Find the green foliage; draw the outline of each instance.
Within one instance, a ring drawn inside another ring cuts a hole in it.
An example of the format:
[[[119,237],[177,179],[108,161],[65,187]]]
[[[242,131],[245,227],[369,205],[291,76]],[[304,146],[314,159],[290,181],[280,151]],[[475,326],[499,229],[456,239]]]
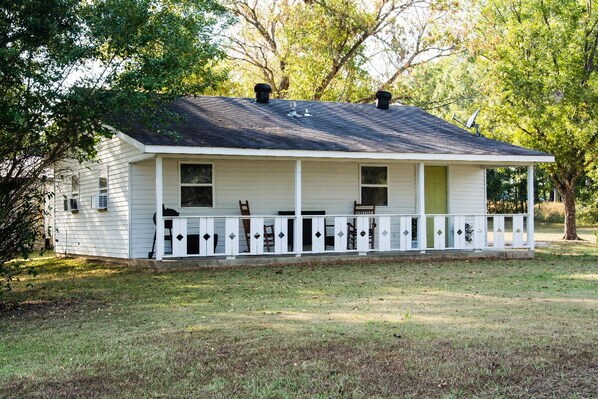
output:
[[[466,120],[479,105],[481,97],[480,91],[483,78],[471,59],[466,58],[461,55],[456,54],[432,63],[423,64],[414,68],[411,73],[398,81],[393,91],[398,93],[400,100],[404,103],[419,107],[444,119],[453,122],[452,115],[454,114],[462,120]],[[482,113],[479,118],[485,117]]]
[[[527,212],[527,173],[525,168],[502,168],[500,169],[489,169],[486,174],[488,209],[490,213],[523,213]]]
[[[529,0],[522,2],[513,2],[509,0],[494,0],[484,4],[478,30],[480,41],[474,49],[479,55],[477,62],[480,68],[486,71],[487,83],[484,90],[488,112],[493,117],[490,122],[496,135],[518,144],[555,155],[556,162],[545,166],[565,202],[566,220],[565,238],[573,239],[577,237],[575,226],[575,189],[578,179],[596,163],[596,146],[598,142],[598,87],[597,67],[594,60],[598,43],[598,15],[592,13],[588,3],[572,0]]]
[[[0,229],[3,239],[0,245],[0,264],[19,254],[25,255],[32,249],[41,207],[47,194],[42,180],[54,163],[66,157],[81,159],[93,157],[98,138],[112,135],[102,124],[111,117],[153,108],[180,95],[200,93],[223,78],[215,74],[211,65],[222,56],[213,37],[225,10],[211,0],[50,0],[41,2],[34,0],[13,0],[0,3],[0,133]]]
[[[590,200],[585,203],[581,205],[578,214],[578,218],[580,222],[585,224],[594,225],[598,224],[598,194],[595,192],[593,196]]]
[[[231,93],[237,95],[252,95],[251,89],[258,80],[271,84],[275,97],[284,98],[311,99],[337,101],[371,101],[376,87],[389,88],[407,71],[419,64],[451,54],[459,33],[446,22],[456,18],[460,5],[443,1],[431,3],[418,0],[399,2],[392,0],[367,1],[359,0],[273,1],[227,0],[223,3],[237,16],[239,24],[228,34],[230,62],[237,84],[229,88]]]
[[[450,121],[454,112],[464,121],[476,108],[484,108],[478,119],[484,135],[556,155],[556,163],[543,165],[536,177],[543,183],[538,189],[545,193],[554,184],[566,204],[565,236],[570,239],[576,238],[576,193],[585,204],[591,202],[589,192],[597,191],[583,181],[585,176],[596,182],[595,172],[598,154],[598,83],[595,60],[598,44],[598,15],[589,8],[590,3],[573,0],[528,0],[522,1],[500,0],[473,3],[470,13],[473,29],[467,38],[467,52],[417,68],[409,78],[400,82],[406,94],[405,101],[422,107]],[[547,182],[543,175],[549,176],[552,183]]]
[[[15,282],[20,282],[22,276],[26,275],[28,279],[27,287],[30,288],[33,286],[32,279],[36,277],[38,273],[35,268],[24,265],[23,262],[17,261],[12,261],[14,262],[0,264],[0,302],[6,294],[6,293],[12,291]]]

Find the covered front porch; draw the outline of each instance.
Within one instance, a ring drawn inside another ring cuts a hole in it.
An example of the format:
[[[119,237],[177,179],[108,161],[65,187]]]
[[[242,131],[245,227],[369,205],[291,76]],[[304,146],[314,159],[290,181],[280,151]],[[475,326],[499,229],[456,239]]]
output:
[[[182,160],[159,154],[152,163],[155,180],[155,244],[149,255],[158,261],[173,259],[239,259],[243,257],[283,257],[290,258],[318,255],[356,255],[450,253],[528,252],[534,250],[533,199],[533,165],[528,165],[528,214],[487,214],[485,210],[485,194],[478,198],[480,192],[485,193],[483,174],[484,163],[451,164],[428,161],[395,163],[368,159],[344,160],[347,165],[356,165],[352,172],[359,183],[337,183],[333,177],[344,178],[333,170],[348,168],[333,162],[307,159],[261,160],[246,160],[246,165],[264,161],[271,169],[271,186],[262,180],[268,180],[268,171],[244,175],[246,166],[240,166],[236,173],[207,158]],[[211,176],[208,183],[190,183],[199,199],[207,189],[200,187],[212,187],[211,207],[185,207],[185,178],[181,178],[181,165],[203,162],[219,171]],[[242,179],[256,179],[244,182],[245,186],[257,185],[262,187],[261,196],[254,193],[249,202],[252,210],[250,215],[240,215],[237,202],[248,200],[244,186],[218,185],[233,173],[242,174]],[[373,214],[358,214],[350,211],[354,203],[378,196],[385,191],[389,201],[384,205],[378,206]],[[387,180],[378,184],[365,184],[362,176],[363,166],[387,167]],[[334,191],[344,191],[337,195],[323,194],[314,189],[314,176],[322,176],[320,184],[335,186]],[[460,187],[466,184],[482,186],[473,199]],[[173,167],[178,173],[178,196],[172,196]],[[444,189],[447,193],[444,208],[435,204]],[[179,216],[164,216],[163,207],[175,209]],[[431,172],[440,165],[446,169],[445,177]],[[240,161],[219,159],[225,165]],[[284,199],[271,200],[277,196]],[[442,188],[442,179],[447,182]],[[335,206],[340,201],[343,207]]]

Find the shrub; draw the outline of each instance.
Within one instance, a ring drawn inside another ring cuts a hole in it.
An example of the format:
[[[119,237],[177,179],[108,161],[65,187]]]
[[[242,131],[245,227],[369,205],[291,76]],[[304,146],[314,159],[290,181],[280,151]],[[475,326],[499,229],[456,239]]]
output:
[[[546,202],[544,203],[540,203],[535,205],[535,220],[540,222],[549,223],[564,223],[564,204],[560,202]]]
[[[598,224],[598,202],[590,203],[583,206],[580,206],[578,210],[577,217],[578,222],[591,225]]]

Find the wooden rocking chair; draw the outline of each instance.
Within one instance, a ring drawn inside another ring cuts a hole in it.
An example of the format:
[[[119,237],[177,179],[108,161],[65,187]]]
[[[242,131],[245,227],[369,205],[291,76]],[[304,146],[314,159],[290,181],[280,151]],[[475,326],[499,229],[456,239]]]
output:
[[[356,225],[356,219],[354,219],[352,223],[347,223],[348,229],[348,236],[347,245],[348,249],[356,249],[357,237],[358,232]],[[359,204],[354,200],[354,215],[375,215],[375,205],[363,204]],[[375,218],[369,218],[369,225],[368,229],[369,241],[369,245],[371,249],[374,249],[375,243],[375,226],[376,228]]]
[[[274,225],[264,225],[263,237],[264,239],[264,246],[269,253],[274,246]],[[251,234],[250,225],[250,218],[243,218],[242,221],[244,232],[245,237],[248,251],[250,251]],[[243,203],[240,199],[239,202],[240,212],[242,216],[251,216],[248,200]]]

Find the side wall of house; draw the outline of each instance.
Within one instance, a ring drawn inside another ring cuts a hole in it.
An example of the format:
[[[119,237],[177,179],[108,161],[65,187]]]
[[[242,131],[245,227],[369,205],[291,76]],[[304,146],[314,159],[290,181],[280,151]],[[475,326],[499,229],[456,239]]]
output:
[[[449,196],[449,213],[470,215],[479,214],[485,214],[487,210],[486,202],[485,169],[478,165],[451,165],[449,168],[448,178]]]
[[[239,201],[248,200],[253,215],[276,215],[279,210],[294,210],[294,184],[295,162],[291,160],[264,160],[208,159],[203,158],[179,159],[165,158],[163,162],[164,172],[164,205],[180,212],[181,216],[239,216]],[[416,214],[416,164],[400,163],[345,161],[322,161],[308,160],[302,162],[302,210],[324,210],[327,215],[348,215],[353,213],[353,201],[359,201],[359,165],[379,165],[388,166],[389,206],[376,208],[379,214]],[[155,228],[152,219],[155,209],[155,160],[132,164],[132,258],[146,258],[151,250]],[[451,165],[449,169],[449,202],[451,213],[485,213],[484,168],[472,165]],[[213,163],[214,208],[180,208],[179,163]]]
[[[55,186],[56,190],[54,199],[55,219],[55,249],[57,253],[125,258],[129,258],[129,162],[137,160],[143,155],[139,149],[116,138],[103,140],[98,146],[97,161],[80,164],[76,162],[66,163],[56,168],[55,175]],[[99,174],[101,169],[108,167],[108,204],[106,212],[92,208],[92,198],[99,193]],[[71,178],[74,174],[79,176],[78,212],[65,211],[63,201],[71,197]]]

